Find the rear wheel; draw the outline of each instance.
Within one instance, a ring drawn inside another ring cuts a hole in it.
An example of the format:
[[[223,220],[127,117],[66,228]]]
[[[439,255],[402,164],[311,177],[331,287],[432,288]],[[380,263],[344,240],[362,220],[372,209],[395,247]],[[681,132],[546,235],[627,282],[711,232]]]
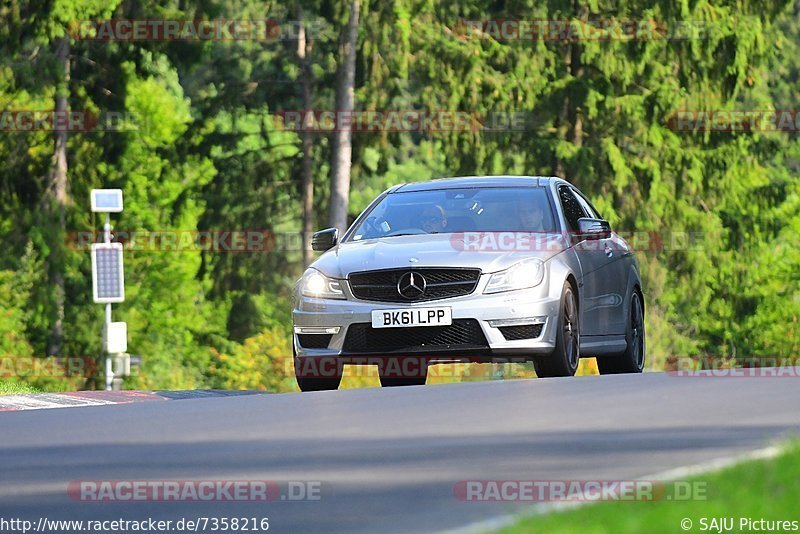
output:
[[[338,389],[342,377],[343,367],[336,358],[324,357],[313,358],[303,357],[299,357],[294,353],[294,362],[296,379],[299,389],[303,392],[334,390]]]
[[[534,366],[538,377],[543,378],[573,376],[577,369],[580,356],[580,338],[579,311],[576,294],[570,282],[565,282],[562,292],[561,306],[557,328],[555,349],[550,355],[537,357],[534,361]]]
[[[422,385],[426,383],[428,371],[428,365],[424,358],[385,358],[379,365],[379,377],[382,387],[392,387]]]
[[[645,338],[644,313],[641,298],[638,292],[634,291],[630,305],[629,318],[627,322],[626,335],[627,346],[625,352],[618,356],[597,357],[598,369],[601,374],[641,373],[644,367],[645,353]]]

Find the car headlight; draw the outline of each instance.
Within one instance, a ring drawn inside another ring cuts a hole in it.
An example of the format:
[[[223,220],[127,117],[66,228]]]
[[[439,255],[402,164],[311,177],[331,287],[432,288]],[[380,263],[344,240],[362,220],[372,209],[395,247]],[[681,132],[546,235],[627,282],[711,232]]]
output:
[[[542,282],[544,275],[544,264],[540,259],[521,261],[505,270],[492,274],[484,291],[484,294],[496,293],[515,290],[525,289],[534,287]]]
[[[342,289],[340,280],[331,279],[315,269],[309,267],[305,272],[300,282],[301,286],[301,293],[305,296],[318,298],[341,299],[345,299]]]

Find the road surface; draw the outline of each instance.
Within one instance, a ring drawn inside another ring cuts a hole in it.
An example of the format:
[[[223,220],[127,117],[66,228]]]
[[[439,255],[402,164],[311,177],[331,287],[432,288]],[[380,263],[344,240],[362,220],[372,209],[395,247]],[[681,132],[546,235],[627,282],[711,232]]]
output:
[[[427,532],[455,528],[531,507],[524,503],[463,502],[454,496],[454,484],[464,480],[618,480],[639,477],[756,449],[800,430],[800,382],[791,378],[700,378],[648,373],[637,375],[484,382],[400,388],[229,397],[0,413],[0,518],[110,520],[177,519],[199,517],[269,517],[270,532]],[[256,502],[82,502],[67,492],[71,481],[267,480],[278,482],[282,492],[287,481],[320,482],[319,500]]]

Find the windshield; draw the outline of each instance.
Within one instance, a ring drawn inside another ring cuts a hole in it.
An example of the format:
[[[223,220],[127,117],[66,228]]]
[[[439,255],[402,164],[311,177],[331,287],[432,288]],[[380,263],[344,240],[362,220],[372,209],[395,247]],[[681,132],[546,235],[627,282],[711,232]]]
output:
[[[488,232],[512,231],[517,232],[552,232],[556,230],[552,208],[546,189],[542,187],[519,188],[449,189],[389,194],[371,210],[352,234],[350,240],[355,241],[374,238],[421,234],[471,232],[469,231]]]

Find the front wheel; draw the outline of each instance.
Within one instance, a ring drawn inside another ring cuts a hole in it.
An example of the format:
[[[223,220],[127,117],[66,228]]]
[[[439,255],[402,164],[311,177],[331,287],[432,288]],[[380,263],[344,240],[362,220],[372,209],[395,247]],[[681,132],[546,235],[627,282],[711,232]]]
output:
[[[557,326],[555,350],[550,355],[537,357],[534,361],[534,367],[538,377],[543,378],[573,376],[577,370],[580,357],[580,336],[579,313],[577,298],[573,287],[569,282],[565,282],[562,295],[559,318]]]
[[[343,367],[339,361],[334,357],[320,357],[316,358],[300,357],[293,353],[296,379],[299,389],[303,392],[334,390],[338,389],[342,378],[343,371]]]
[[[634,291],[630,305],[630,311],[626,331],[626,349],[624,353],[618,356],[597,357],[598,369],[601,374],[642,373],[645,359],[645,332],[643,307],[639,293]]]
[[[415,358],[411,357],[401,358],[390,357],[382,360],[378,370],[380,382],[382,387],[391,387],[406,386],[425,385],[428,373],[428,362],[423,358]]]

